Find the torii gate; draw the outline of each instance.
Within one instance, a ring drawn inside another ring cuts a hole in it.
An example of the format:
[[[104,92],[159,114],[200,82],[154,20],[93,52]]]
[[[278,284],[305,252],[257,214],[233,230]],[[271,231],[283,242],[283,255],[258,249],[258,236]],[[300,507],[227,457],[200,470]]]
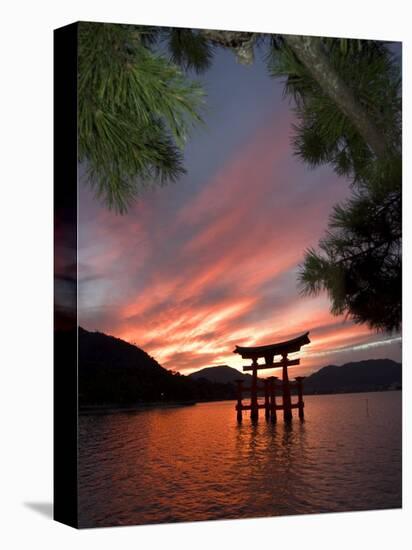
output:
[[[289,381],[287,366],[300,365],[300,359],[288,359],[288,354],[300,351],[301,346],[311,343],[307,332],[302,335],[293,339],[275,344],[253,347],[244,347],[236,346],[234,353],[239,353],[243,359],[252,359],[252,365],[244,366],[242,371],[252,371],[252,385],[250,389],[251,400],[249,405],[242,404],[243,393],[247,391],[243,386],[243,380],[238,380],[238,399],[236,407],[238,421],[242,421],[242,410],[251,410],[251,420],[257,420],[259,415],[259,409],[265,409],[266,418],[271,417],[272,421],[276,421],[276,410],[283,410],[284,420],[289,422],[292,418],[292,409],[297,408],[299,412],[299,418],[304,419],[303,387],[302,382],[305,377],[296,377],[294,382]],[[271,369],[282,367],[282,381],[281,385],[277,383],[278,377],[271,377],[264,379],[265,389],[265,399],[264,404],[259,404],[257,392],[257,370]],[[297,387],[298,393],[298,403],[292,404],[291,400],[291,387]],[[281,405],[276,405],[276,391],[278,387],[282,389],[283,400]],[[282,355],[282,359],[275,363],[273,358],[278,355]],[[258,358],[264,358],[265,364],[258,364]]]

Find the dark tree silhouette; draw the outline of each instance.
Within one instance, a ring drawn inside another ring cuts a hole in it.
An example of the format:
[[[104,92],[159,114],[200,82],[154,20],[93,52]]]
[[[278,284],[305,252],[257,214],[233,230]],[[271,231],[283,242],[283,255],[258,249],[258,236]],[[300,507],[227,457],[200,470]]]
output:
[[[352,182],[353,196],[345,203],[335,207],[330,217],[328,231],[319,244],[319,252],[312,248],[306,252],[300,275],[302,293],[315,294],[326,289],[331,301],[331,311],[335,314],[345,313],[356,322],[365,323],[378,330],[399,330],[401,323],[401,283],[402,279],[401,246],[402,233],[401,204],[401,115],[400,78],[398,66],[392,54],[382,43],[352,41],[350,51],[343,49],[340,41],[335,39],[310,39],[308,49],[317,41],[315,51],[321,51],[321,59],[327,51],[327,60],[322,58],[317,70],[327,62],[326,77],[330,72],[339,74],[339,79],[329,86],[320,78],[315,77],[313,66],[309,70],[297,56],[295,47],[290,48],[288,37],[276,45],[270,64],[272,74],[286,78],[285,91],[294,101],[297,120],[293,142],[295,153],[312,167],[327,163]],[[354,98],[363,114],[355,117],[357,110],[341,104],[346,90]],[[341,97],[335,101],[335,94]]]

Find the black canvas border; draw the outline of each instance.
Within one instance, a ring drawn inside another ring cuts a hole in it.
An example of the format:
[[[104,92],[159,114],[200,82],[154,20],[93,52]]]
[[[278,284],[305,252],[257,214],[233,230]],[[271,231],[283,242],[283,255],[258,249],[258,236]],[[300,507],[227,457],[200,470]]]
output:
[[[73,24],[54,30],[54,231],[54,422],[53,428],[54,442],[53,450],[54,456],[54,519],[73,527],[78,527],[78,377],[77,352],[77,231],[77,75],[78,35],[78,22]]]

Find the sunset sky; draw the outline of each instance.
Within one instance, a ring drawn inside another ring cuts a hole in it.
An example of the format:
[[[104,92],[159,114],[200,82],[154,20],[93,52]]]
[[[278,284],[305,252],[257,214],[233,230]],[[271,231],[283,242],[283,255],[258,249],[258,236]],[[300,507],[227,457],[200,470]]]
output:
[[[290,143],[293,119],[292,109],[282,95],[282,83],[268,77],[263,62],[258,59],[252,67],[240,66],[231,53],[222,51],[216,57],[213,67],[202,77],[207,93],[204,127],[195,128],[185,152],[185,163],[188,173],[178,183],[147,191],[127,215],[122,216],[109,212],[80,180],[79,223],[79,324],[89,330],[98,330],[132,342],[156,358],[162,366],[187,374],[200,368],[223,364],[241,369],[242,359],[233,353],[235,345],[267,344],[293,337],[309,330],[312,343],[302,349],[300,367],[291,368],[291,375],[306,374],[328,364],[378,357],[401,358],[400,336],[376,333],[329,313],[329,303],[325,294],[317,298],[300,296],[297,284],[297,271],[305,249],[316,244],[324,232],[332,206],[349,195],[349,184],[327,168],[311,170],[293,155]]]

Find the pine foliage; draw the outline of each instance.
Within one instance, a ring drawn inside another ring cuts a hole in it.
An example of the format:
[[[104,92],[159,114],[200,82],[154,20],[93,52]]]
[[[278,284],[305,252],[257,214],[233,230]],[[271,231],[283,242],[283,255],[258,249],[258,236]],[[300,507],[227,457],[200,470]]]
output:
[[[199,74],[210,68],[215,48],[206,37],[197,31],[191,29],[177,28],[169,28],[164,33],[167,45],[169,49],[172,62],[180,66],[185,70],[193,70]]]
[[[157,52],[151,51],[150,47],[156,40],[156,32],[148,28],[125,25],[81,23],[79,28],[78,89],[79,97],[79,117],[78,124],[79,146],[79,159],[87,165],[90,184],[109,207],[124,213],[143,187],[156,183],[162,184],[178,179],[184,172],[181,152],[192,124],[201,120],[199,115],[203,94],[199,85],[188,80],[179,68]]]
[[[331,312],[337,315],[344,313],[358,323],[366,323],[375,329],[391,331],[399,330],[401,325],[402,237],[401,194],[402,169],[401,156],[401,81],[398,65],[389,49],[383,44],[370,41],[323,39],[323,45],[335,70],[355,94],[356,98],[380,130],[383,139],[389,146],[384,158],[377,159],[371,150],[347,118],[312,77],[281,38],[277,38],[268,61],[271,75],[285,78],[284,94],[293,101],[297,121],[294,127],[293,147],[296,155],[312,167],[328,163],[340,175],[350,180],[353,190],[352,197],[343,204],[336,205],[330,217],[326,235],[319,243],[318,249],[312,248],[306,251],[299,278],[302,293],[315,295],[325,289],[331,301]]]

